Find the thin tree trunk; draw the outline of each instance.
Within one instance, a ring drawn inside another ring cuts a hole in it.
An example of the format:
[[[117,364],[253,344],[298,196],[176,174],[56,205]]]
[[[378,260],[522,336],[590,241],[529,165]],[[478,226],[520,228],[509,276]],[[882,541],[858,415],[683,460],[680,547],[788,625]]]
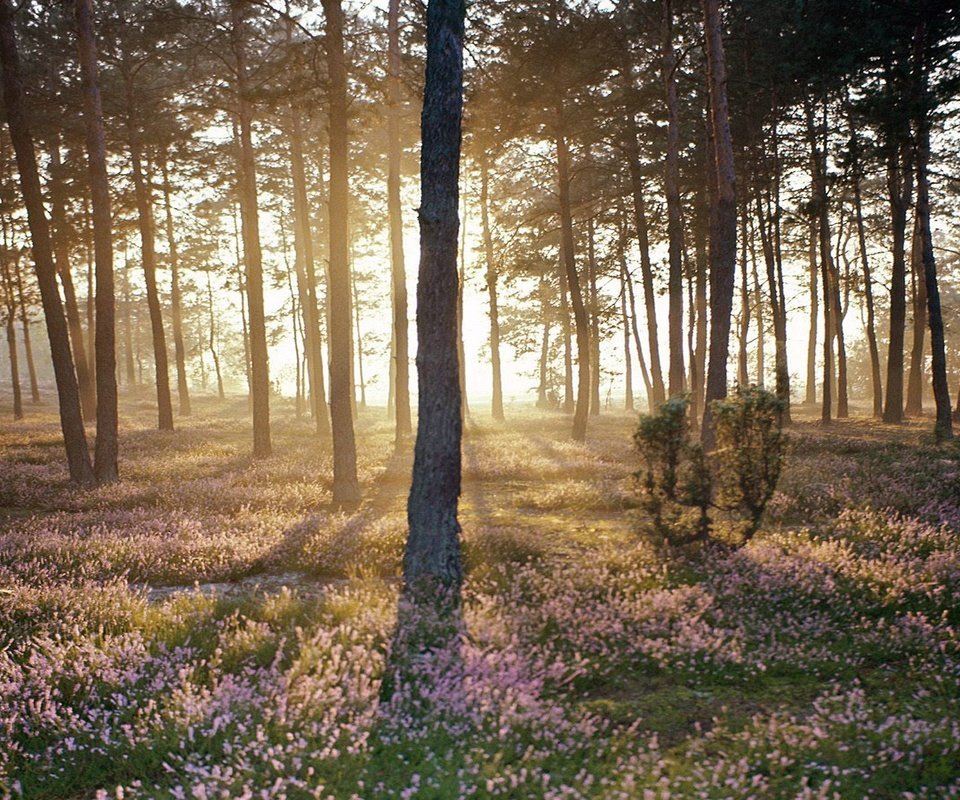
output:
[[[748,367],[748,340],[751,316],[751,306],[748,285],[749,270],[748,263],[747,217],[745,208],[742,208],[740,225],[742,241],[741,246],[741,260],[740,304],[739,333],[738,340],[739,344],[737,381],[741,387],[745,387],[749,384]]]
[[[329,211],[329,280],[330,406],[334,457],[333,502],[339,506],[356,504],[360,499],[360,490],[357,477],[356,450],[352,410],[351,370],[352,363],[351,342],[351,311],[348,221],[349,188],[348,181],[347,82],[343,36],[343,12],[340,0],[322,0],[326,21],[326,37],[327,65],[330,83],[329,116],[330,156]]]
[[[169,266],[171,274],[171,323],[175,349],[179,410],[180,416],[190,416],[191,407],[186,368],[186,351],[184,341],[181,292],[179,275],[180,267],[174,225],[169,177],[169,166],[165,152],[161,162],[165,212],[166,235],[169,251]]]
[[[862,209],[861,178],[859,163],[859,149],[858,140],[851,130],[854,183],[853,187],[859,252],[863,276],[864,292],[866,308],[866,333],[870,357],[873,406],[873,417],[878,418],[883,416],[883,397],[881,371],[876,329],[872,274],[867,249],[865,228]]]
[[[252,123],[253,113],[249,96],[246,45],[247,32],[244,16],[247,0],[231,0],[232,24],[231,30],[233,51],[236,62],[236,93],[239,134],[238,193],[240,202],[247,295],[249,306],[250,365],[253,432],[253,455],[258,458],[269,456],[272,451],[270,424],[270,385],[263,284],[262,255],[260,237],[255,154],[252,141]]]
[[[726,74],[718,0],[703,0],[709,94],[709,117],[713,135],[717,194],[711,234],[713,257],[710,270],[710,348],[706,385],[704,418],[702,430],[705,447],[709,451],[714,445],[711,403],[727,395],[727,368],[732,302],[735,279],[737,223],[735,175],[726,90]]]
[[[19,259],[14,264],[14,270],[22,327],[24,348],[28,371],[31,394],[31,402],[39,405],[41,398],[33,353],[30,331],[30,320],[23,287],[23,277],[21,273]]]
[[[891,216],[891,227],[893,239],[893,262],[890,285],[890,326],[885,405],[883,415],[884,422],[896,424],[903,422],[904,341],[906,310],[906,273],[905,250],[906,217],[911,194],[907,152],[909,145],[895,141],[888,142],[887,169],[887,182]]]
[[[548,299],[549,283],[545,278],[540,278],[538,295],[540,303],[542,326],[542,331],[539,364],[539,373],[538,396],[536,407],[542,409],[550,407],[550,400],[548,396],[548,366],[550,322],[550,311]]]
[[[572,413],[575,405],[573,384],[572,333],[570,318],[568,283],[567,277],[564,267],[564,258],[561,253],[559,286],[560,290],[560,302],[561,328],[563,336],[564,376],[564,388],[563,409],[564,413]]]
[[[124,345],[126,374],[127,384],[132,387],[136,384],[136,373],[134,357],[133,328],[131,316],[132,302],[130,280],[130,266],[126,256],[126,243],[124,243],[123,297]]]
[[[220,400],[225,399],[225,392],[218,351],[214,310],[213,293],[209,269],[206,273],[208,303],[208,310],[209,332],[208,345],[214,365],[217,380],[218,396]]]
[[[703,414],[708,326],[708,301],[707,297],[708,275],[708,259],[704,220],[707,215],[703,206],[704,191],[700,189],[697,193],[698,211],[697,215],[698,219],[694,232],[696,256],[695,312],[696,316],[695,352],[691,365],[691,380],[690,384],[691,398],[690,417],[698,427]]]
[[[16,334],[16,320],[17,302],[14,287],[14,278],[7,260],[7,256],[10,252],[6,215],[0,221],[2,229],[3,252],[0,256],[0,276],[3,282],[4,296],[3,300],[7,311],[5,324],[10,366],[13,407],[13,420],[20,420],[24,417],[18,358]]]
[[[620,274],[621,290],[620,288],[621,317],[623,333],[625,378],[625,410],[629,412],[635,409],[632,372],[632,358],[630,340],[630,325],[627,307],[627,277],[625,264],[621,261]]]
[[[409,380],[408,302],[403,244],[403,228],[401,194],[401,172],[402,150],[399,116],[401,112],[400,83],[401,54],[400,50],[399,19],[400,0],[390,0],[388,12],[388,64],[387,91],[388,109],[387,122],[388,144],[388,177],[387,196],[390,233],[392,295],[393,303],[393,350],[391,363],[392,375],[393,407],[395,416],[395,444],[398,448],[412,432]]]
[[[495,265],[491,230],[489,218],[489,166],[485,152],[481,157],[480,165],[481,173],[481,187],[480,198],[482,231],[486,264],[486,279],[489,302],[491,362],[492,374],[492,417],[498,421],[504,421],[504,416],[500,348],[500,331],[497,286],[498,273]]]
[[[143,171],[139,121],[137,117],[135,88],[131,77],[127,76],[125,81],[126,87],[128,141],[131,159],[139,228],[141,240],[142,263],[151,328],[154,357],[159,429],[172,431],[174,426],[169,381],[168,359],[161,307],[156,278],[156,263],[155,232],[151,193]]]
[[[933,388],[936,406],[936,418],[935,433],[938,441],[953,439],[950,398],[947,377],[944,332],[937,273],[930,221],[930,208],[928,166],[930,151],[930,122],[928,113],[923,113],[918,124],[916,157],[917,165],[917,194],[916,213],[920,223],[920,236],[922,248],[923,277],[925,288],[931,337]],[[926,27],[924,23],[918,34],[918,48],[923,46]],[[926,94],[926,69],[923,70],[921,90]]]
[[[462,579],[460,552],[460,527],[457,517],[460,490],[462,425],[457,347],[457,269],[458,191],[462,105],[462,65],[465,7],[464,0],[429,0],[427,10],[427,60],[422,121],[420,230],[421,254],[417,296],[419,415],[412,483],[408,503],[409,532],[404,558],[404,586],[407,596],[415,593],[436,603],[443,601],[435,594],[441,587],[454,591],[456,604]]]
[[[685,391],[683,345],[683,303],[682,270],[683,235],[679,166],[680,138],[676,75],[677,61],[673,47],[673,16],[671,0],[663,0],[661,35],[661,74],[665,89],[668,128],[664,180],[667,209],[668,255],[669,267],[668,291],[669,307],[669,395],[674,398]]]
[[[24,92],[17,49],[13,6],[11,0],[0,0],[0,66],[2,70],[3,96],[7,122],[16,157],[22,194],[27,213],[38,282],[43,306],[58,392],[61,424],[71,480],[86,485],[94,484],[94,475],[90,459],[81,412],[79,393],[64,313],[56,281],[56,270],[37,166],[33,139],[28,125],[23,102]]]
[[[95,366],[97,405],[97,432],[94,467],[99,484],[114,482],[119,478],[118,401],[116,352],[116,318],[111,207],[102,109],[92,0],[76,0],[75,11],[79,54],[84,92],[84,115],[91,195],[96,283],[96,311]]]
[[[601,381],[599,305],[597,282],[597,267],[595,243],[595,232],[593,219],[589,218],[587,223],[588,265],[588,281],[591,367],[590,376],[590,415],[599,415],[601,411],[600,385]]]
[[[564,266],[574,317],[577,348],[577,360],[578,382],[573,424],[571,436],[576,441],[585,441],[589,406],[590,380],[590,354],[589,325],[576,264],[570,191],[570,156],[566,136],[564,110],[561,103],[556,107],[554,136],[556,152],[562,246]]]
[[[924,275],[923,248],[921,228],[922,223],[919,214],[915,214],[912,242],[911,266],[912,324],[912,345],[907,384],[905,411],[906,416],[918,416],[922,414],[925,352],[924,348],[927,323],[927,295]],[[919,165],[917,169],[919,175]]]
[[[367,405],[366,396],[366,391],[363,364],[363,342],[361,330],[361,325],[360,308],[357,290],[355,273],[351,264],[351,276],[352,297],[354,308],[354,317],[357,348],[357,365],[360,394],[360,407],[365,409]]]
[[[77,297],[71,269],[63,168],[61,161],[59,135],[49,149],[50,165],[51,230],[53,238],[54,258],[62,286],[68,329],[72,346],[84,421],[93,421],[96,417],[96,389],[90,367],[92,353],[88,354],[82,325]]]

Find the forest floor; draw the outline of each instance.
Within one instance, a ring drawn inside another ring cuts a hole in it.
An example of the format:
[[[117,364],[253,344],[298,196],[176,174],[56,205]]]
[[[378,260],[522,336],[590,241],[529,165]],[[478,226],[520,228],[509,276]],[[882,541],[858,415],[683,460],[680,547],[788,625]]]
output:
[[[392,455],[392,430],[382,411],[362,411],[358,425],[360,475],[366,499],[355,513],[330,509],[331,453],[311,436],[310,422],[276,411],[273,458],[252,460],[245,403],[202,400],[174,434],[153,431],[150,401],[127,402],[120,484],[85,492],[67,484],[57,421],[49,410],[22,423],[0,423],[0,796],[34,798],[483,798],[960,798],[960,448],[933,446],[928,423],[892,428],[859,418],[824,428],[808,420],[793,425],[787,468],[760,535],[745,549],[668,551],[652,542],[636,500],[633,415],[612,412],[592,419],[587,445],[568,441],[568,418],[511,408],[506,426],[474,413],[465,430],[462,511],[467,578],[464,593],[465,632],[456,651],[424,655],[421,671],[435,680],[421,695],[378,703],[380,678],[395,616],[411,458]]]

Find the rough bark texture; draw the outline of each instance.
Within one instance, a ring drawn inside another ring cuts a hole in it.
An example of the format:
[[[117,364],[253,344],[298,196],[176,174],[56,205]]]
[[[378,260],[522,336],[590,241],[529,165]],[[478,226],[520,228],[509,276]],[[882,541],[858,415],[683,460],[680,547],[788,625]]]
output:
[[[390,233],[392,292],[393,306],[393,330],[392,387],[396,445],[400,445],[412,432],[409,381],[408,303],[405,261],[403,247],[403,227],[401,197],[401,165],[402,151],[400,131],[400,71],[399,0],[390,0],[388,12],[388,60],[387,99],[388,169],[387,196]]]
[[[708,451],[715,444],[710,403],[727,395],[727,368],[732,302],[735,279],[737,214],[733,152],[726,93],[726,74],[718,0],[703,0],[709,94],[709,118],[713,134],[716,181],[716,205],[711,221],[712,258],[710,268],[710,347],[706,382],[703,439]]]
[[[427,61],[422,118],[420,233],[421,252],[417,296],[419,415],[412,484],[408,501],[409,533],[404,558],[404,584],[407,594],[422,588],[446,587],[458,591],[462,580],[460,549],[460,527],[457,517],[461,475],[461,409],[457,343],[457,267],[459,176],[462,107],[464,0],[429,0],[427,11]]]
[[[906,310],[906,277],[905,244],[906,220],[911,192],[905,145],[893,141],[887,143],[887,185],[891,216],[891,228],[893,240],[892,265],[890,284],[890,326],[885,403],[883,421],[889,423],[899,423],[903,421],[904,396],[904,341]]]
[[[65,191],[59,136],[49,149],[50,161],[50,185],[51,229],[55,263],[63,289],[64,303],[81,401],[81,407],[85,421],[93,421],[96,416],[96,390],[89,359],[94,355],[87,351],[70,261],[69,231],[67,221]]]
[[[667,223],[669,267],[668,289],[669,309],[669,367],[668,390],[670,397],[677,397],[685,391],[683,344],[683,303],[682,270],[683,235],[679,164],[680,140],[676,72],[677,62],[673,47],[672,0],[663,0],[663,8],[661,34],[662,47],[661,70],[665,91],[668,127],[664,179],[667,208]]]
[[[495,263],[489,215],[489,169],[486,153],[481,158],[481,186],[480,199],[482,232],[486,265],[486,280],[489,303],[491,365],[492,373],[492,393],[491,410],[494,420],[504,421],[501,362],[500,353],[500,330],[497,285],[498,275]]]
[[[11,0],[0,0],[0,67],[2,71],[3,95],[7,122],[16,157],[22,194],[27,213],[34,258],[58,392],[60,416],[71,481],[87,485],[95,482],[81,412],[79,394],[63,307],[58,290],[48,222],[45,214],[33,140],[25,114],[22,79],[17,49],[13,6]]]
[[[574,319],[577,350],[577,369],[578,375],[576,399],[571,437],[576,441],[584,441],[586,436],[590,388],[590,347],[589,324],[576,264],[573,231],[572,206],[570,191],[570,155],[565,130],[565,119],[563,107],[559,105],[556,110],[554,138],[556,151],[559,203],[564,273],[566,277]]]
[[[158,408],[158,426],[160,430],[173,430],[174,425],[169,380],[168,358],[162,312],[156,280],[156,269],[155,226],[151,193],[143,168],[143,157],[135,90],[132,74],[126,75],[126,89],[128,141],[141,244],[142,264],[150,321],[155,367],[155,377]]]
[[[324,438],[329,437],[331,432],[329,409],[327,402],[323,372],[322,341],[317,293],[316,268],[313,244],[313,232],[310,216],[303,151],[303,135],[300,115],[296,108],[291,108],[290,119],[290,152],[291,172],[294,194],[295,236],[298,276],[302,273],[302,283],[301,314],[303,318],[307,369],[310,386],[311,409],[317,434]]]
[[[349,257],[347,95],[347,79],[344,53],[343,26],[344,18],[340,0],[322,0],[326,21],[325,37],[328,73],[330,78],[329,134],[330,142],[329,219],[329,276],[330,406],[334,455],[333,500],[335,505],[349,505],[360,501],[360,490],[357,477],[355,441],[352,406],[351,287]]]
[[[933,381],[933,388],[936,406],[936,420],[935,433],[938,441],[953,438],[951,408],[946,368],[944,330],[935,257],[932,240],[928,169],[930,150],[930,123],[928,114],[924,113],[919,121],[917,133],[917,192],[916,213],[919,221],[923,272],[931,340]],[[925,29],[921,27],[921,36]]]
[[[181,416],[188,416],[192,413],[186,369],[186,358],[182,314],[182,295],[180,285],[180,272],[179,257],[174,224],[169,176],[169,166],[165,153],[161,165],[164,199],[166,237],[168,245],[169,261],[168,265],[171,273],[171,325],[174,342],[178,395],[178,408]]]
[[[236,66],[236,95],[239,136],[238,192],[240,201],[244,259],[246,271],[246,291],[249,309],[250,380],[253,424],[253,452],[255,457],[266,457],[272,453],[270,426],[270,385],[263,289],[262,258],[259,228],[259,214],[256,179],[256,163],[252,140],[252,108],[249,97],[246,54],[246,26],[244,20],[245,0],[232,0],[232,41]]]
[[[112,224],[103,117],[100,92],[92,0],[76,0],[75,11],[78,46],[84,92],[84,116],[92,208],[96,288],[95,345],[97,404],[97,432],[94,467],[98,483],[109,483],[118,479],[118,418],[114,268],[113,261]]]

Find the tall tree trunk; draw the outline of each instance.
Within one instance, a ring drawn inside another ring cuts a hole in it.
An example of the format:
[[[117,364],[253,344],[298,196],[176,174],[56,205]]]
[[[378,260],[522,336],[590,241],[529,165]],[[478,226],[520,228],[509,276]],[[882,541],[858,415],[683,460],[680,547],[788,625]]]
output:
[[[310,387],[311,409],[317,434],[324,438],[329,437],[331,432],[329,408],[327,403],[323,367],[323,348],[320,325],[320,315],[317,293],[316,266],[313,245],[313,233],[310,215],[303,150],[303,135],[300,111],[291,106],[290,113],[290,157],[295,219],[294,233],[297,255],[298,283],[302,272],[301,297],[301,312],[304,328],[307,369]]]
[[[563,409],[564,413],[572,413],[575,406],[573,383],[572,332],[570,317],[568,282],[564,266],[565,262],[562,252],[559,266],[560,274],[559,280],[561,327],[563,338],[564,376],[564,388]],[[561,241],[561,250],[563,245]]]
[[[931,338],[933,385],[936,408],[936,419],[935,432],[937,440],[941,441],[953,438],[950,398],[947,377],[944,332],[936,265],[932,241],[928,170],[930,151],[930,121],[928,113],[923,113],[918,123],[916,157],[917,179],[917,192],[916,213],[919,221],[923,269],[923,279],[925,287]],[[923,47],[926,27],[924,22],[918,34],[918,47]],[[922,72],[922,93],[926,95],[926,68]]]
[[[706,44],[707,72],[709,88],[709,117],[713,134],[716,193],[716,206],[712,216],[711,237],[713,256],[710,271],[710,349],[706,384],[703,438],[706,449],[713,449],[715,433],[713,428],[711,403],[727,395],[727,368],[732,302],[735,279],[737,220],[735,176],[726,89],[726,74],[718,0],[702,0]]]
[[[638,360],[647,397],[648,408],[651,413],[656,411],[653,386],[643,353],[637,318],[636,303],[632,277],[629,271],[624,252],[621,256],[621,266],[625,273],[629,301],[631,324],[635,347],[638,354]]]
[[[620,274],[620,282],[621,320],[623,335],[624,357],[625,402],[624,407],[625,411],[631,412],[635,409],[632,370],[632,359],[630,339],[630,324],[627,306],[627,276],[625,264],[621,261]]]
[[[395,444],[399,447],[412,432],[409,384],[408,302],[403,244],[403,228],[401,194],[401,173],[402,151],[399,116],[401,112],[400,83],[401,54],[400,50],[399,19],[400,0],[390,0],[388,12],[388,65],[387,88],[388,178],[387,195],[390,232],[392,295],[393,303],[393,346],[392,369],[393,405],[395,417]]]
[[[94,467],[100,485],[118,480],[118,402],[116,348],[116,318],[111,209],[103,117],[99,80],[92,0],[76,0],[75,11],[78,46],[84,92],[84,116],[89,177],[91,192],[96,283],[95,348],[97,408],[97,432]]]
[[[924,276],[923,249],[921,228],[922,223],[918,212],[915,216],[912,240],[911,263],[912,329],[912,343],[905,409],[905,414],[909,416],[918,416],[922,414],[923,398],[923,379],[925,355],[924,348],[927,323],[927,294]],[[917,170],[919,176],[919,164]]]
[[[463,213],[460,237],[457,312],[457,344],[462,417],[466,419],[470,414],[466,380],[466,360],[463,335],[464,307],[464,294],[465,290],[467,254],[466,249],[466,234],[468,219],[467,191],[465,189],[463,201]]]
[[[0,66],[2,70],[3,96],[7,122],[16,157],[22,194],[27,212],[33,253],[58,391],[60,417],[71,481],[90,486],[95,480],[84,429],[78,388],[63,307],[58,290],[48,222],[45,214],[33,140],[26,117],[23,98],[24,93],[15,33],[14,10],[11,0],[0,0]]]
[[[861,177],[859,162],[859,141],[853,132],[851,122],[851,133],[854,180],[853,188],[859,253],[863,278],[866,313],[866,333],[870,358],[873,407],[873,415],[876,419],[883,416],[883,396],[879,350],[876,333],[875,308],[873,293],[873,283],[866,241],[866,237],[862,206]]]
[[[210,275],[210,271],[206,270],[206,276],[208,303],[208,312],[209,332],[208,345],[214,365],[217,380],[218,396],[220,400],[225,399],[225,392],[218,351],[214,307],[213,293]]]
[[[742,240],[740,249],[741,257],[740,304],[739,333],[738,340],[739,345],[737,379],[739,385],[744,388],[749,384],[748,365],[748,340],[751,316],[751,306],[748,285],[749,267],[748,263],[747,218],[745,207],[741,207],[740,227]]]
[[[244,15],[248,0],[231,0],[232,24],[231,30],[233,51],[236,62],[236,96],[239,133],[238,193],[240,201],[241,222],[249,315],[250,359],[250,375],[253,427],[253,455],[259,458],[269,456],[272,451],[270,424],[270,384],[263,287],[262,256],[259,227],[259,211],[257,191],[256,161],[252,141],[252,122],[253,112],[249,96],[246,45],[247,31]]]
[[[361,324],[360,307],[357,289],[355,272],[351,261],[350,277],[351,283],[357,351],[357,377],[359,381],[360,397],[360,407],[365,409],[367,405],[366,398],[366,389],[363,365],[363,340],[361,330]]]
[[[756,315],[757,340],[756,353],[756,384],[762,388],[765,383],[765,324],[763,304],[763,296],[761,292],[760,281],[758,270],[758,262],[755,244],[755,230],[750,242],[750,256],[753,286],[753,303]],[[745,217],[748,215],[745,208]]]
[[[166,235],[169,251],[169,266],[171,274],[171,324],[174,341],[177,379],[179,412],[181,416],[190,416],[191,407],[186,368],[186,354],[183,330],[179,256],[175,233],[169,176],[169,166],[166,153],[164,153],[161,163],[164,199]]]
[[[460,552],[460,527],[457,517],[461,470],[461,434],[462,428],[457,343],[457,265],[458,191],[462,104],[464,0],[429,0],[427,10],[427,61],[422,122],[420,227],[421,255],[417,295],[419,415],[412,483],[408,503],[409,532],[404,558],[404,588],[408,595],[421,591],[426,598],[443,586],[458,593],[462,579]]]
[[[330,81],[329,120],[330,152],[329,209],[329,284],[330,404],[334,457],[333,503],[340,506],[354,504],[360,501],[360,490],[357,477],[356,452],[352,410],[351,367],[352,363],[351,326],[352,321],[349,253],[348,186],[347,82],[343,36],[344,18],[340,0],[322,0],[326,21],[326,37],[327,66]]]
[[[589,406],[590,380],[590,355],[589,324],[577,269],[574,245],[572,209],[570,193],[570,157],[566,134],[565,113],[561,103],[556,106],[554,135],[556,154],[563,261],[574,317],[577,352],[577,362],[578,382],[573,424],[571,435],[575,441],[585,441]]]
[[[134,354],[132,311],[133,304],[130,281],[130,264],[126,252],[126,243],[124,243],[123,295],[124,351],[125,370],[127,384],[131,387],[136,384],[136,372]]]
[[[40,403],[41,397],[33,354],[30,330],[30,320],[23,285],[23,277],[21,272],[19,259],[14,264],[14,272],[16,280],[16,285],[23,335],[24,348],[28,371],[31,394],[31,403],[36,404]]]
[[[489,167],[486,153],[482,153],[480,162],[481,176],[481,189],[480,198],[482,231],[486,264],[486,280],[489,302],[491,363],[492,373],[492,417],[498,421],[504,421],[504,415],[500,347],[500,331],[497,286],[498,275],[494,258],[492,238],[489,216]]]
[[[666,400],[666,391],[664,386],[660,359],[658,329],[655,302],[652,265],[650,257],[649,232],[646,211],[645,190],[639,156],[638,134],[635,122],[631,116],[631,128],[627,140],[627,152],[631,183],[634,217],[641,263],[641,279],[643,287],[646,312],[648,341],[650,353],[650,368],[652,383],[652,405],[657,408]]]
[[[538,296],[539,297],[542,326],[542,331],[540,353],[538,368],[539,373],[538,396],[536,407],[540,409],[549,408],[551,404],[548,394],[548,369],[550,320],[550,310],[548,296],[550,287],[549,282],[544,278],[540,278]]]
[[[668,289],[669,307],[669,395],[674,398],[685,391],[683,345],[683,303],[682,270],[683,233],[679,167],[680,138],[676,75],[677,61],[673,47],[672,0],[663,0],[661,35],[661,74],[665,89],[668,128],[664,178],[664,187],[666,196],[669,269]]]
[[[906,218],[911,194],[907,151],[910,145],[895,140],[887,143],[887,184],[891,215],[891,227],[893,239],[893,262],[890,285],[890,326],[885,405],[883,415],[884,422],[896,424],[903,422],[904,340],[906,309],[906,273],[905,250]]]
[[[67,221],[65,191],[59,136],[57,136],[49,149],[50,165],[51,230],[53,238],[54,257],[58,274],[62,285],[68,328],[72,347],[84,421],[93,421],[96,417],[96,389],[90,366],[90,355],[87,351],[70,261],[69,233]]]
[[[808,250],[809,300],[810,309],[806,369],[805,403],[813,406],[816,402],[816,351],[818,328],[819,304],[817,245],[818,237],[816,220],[810,220],[807,240]]]
[[[17,299],[15,294],[14,277],[7,258],[10,251],[6,216],[0,219],[2,226],[2,234],[3,252],[0,256],[0,277],[4,294],[3,301],[7,311],[5,325],[10,367],[14,420],[20,420],[24,417],[18,358],[16,334]]]
[[[162,312],[156,278],[155,228],[151,192],[144,173],[142,161],[142,149],[134,83],[131,76],[127,75],[125,81],[126,90],[128,142],[131,159],[141,245],[142,263],[150,321],[154,357],[159,429],[172,431],[174,426],[169,380],[168,358]]]
[[[588,268],[589,317],[590,335],[590,356],[591,360],[590,381],[590,415],[599,415],[601,411],[601,384],[599,304],[597,281],[597,268],[594,221],[591,216],[587,221]]]
[[[697,222],[694,232],[696,272],[695,301],[694,306],[696,318],[695,343],[694,357],[692,358],[690,387],[691,399],[690,417],[698,427],[703,413],[707,348],[708,316],[707,312],[708,262],[705,219],[707,215],[704,206],[705,193],[702,188],[697,193]]]

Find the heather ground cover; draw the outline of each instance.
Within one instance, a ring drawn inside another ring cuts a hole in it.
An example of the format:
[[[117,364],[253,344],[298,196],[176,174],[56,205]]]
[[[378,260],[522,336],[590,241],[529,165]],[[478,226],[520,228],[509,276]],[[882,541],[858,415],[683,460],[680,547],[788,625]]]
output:
[[[410,459],[391,455],[392,429],[379,412],[363,412],[358,426],[364,505],[349,515],[329,509],[330,453],[311,438],[309,421],[281,415],[276,424],[276,456],[258,463],[248,457],[249,433],[231,414],[246,410],[202,405],[175,435],[153,432],[151,409],[128,409],[122,484],[84,493],[67,485],[54,416],[0,426],[0,796],[36,798],[300,798],[960,798],[960,451],[934,447],[920,427],[891,428],[856,420],[825,430],[808,421],[794,425],[789,465],[760,535],[744,549],[667,550],[649,537],[633,486],[632,417],[612,413],[595,420],[586,446],[567,441],[567,419],[514,410],[506,427],[475,418],[466,427],[462,513],[467,569],[463,632],[457,645],[423,656],[417,686],[401,685],[388,704],[378,702],[380,683],[395,616]]]

